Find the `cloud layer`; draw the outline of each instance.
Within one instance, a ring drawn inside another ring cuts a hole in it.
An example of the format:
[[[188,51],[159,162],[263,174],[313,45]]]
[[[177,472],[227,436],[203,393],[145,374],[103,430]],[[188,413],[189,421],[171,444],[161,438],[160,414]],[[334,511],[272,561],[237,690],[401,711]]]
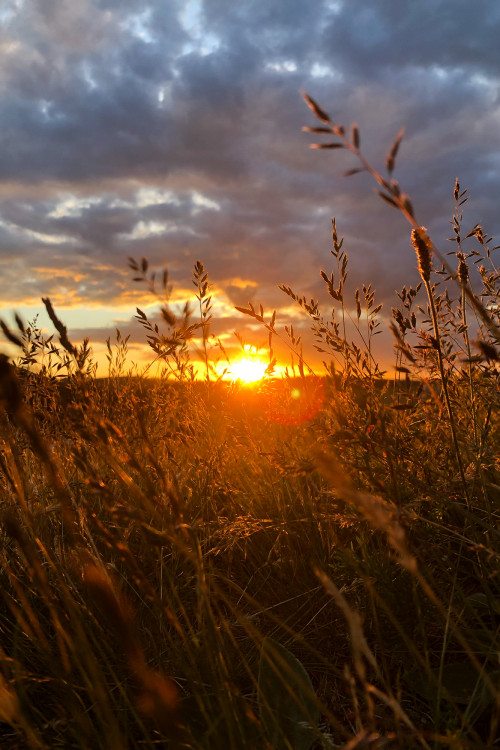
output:
[[[276,287],[285,282],[308,296],[325,298],[319,268],[330,270],[330,216],[335,216],[350,255],[352,283],[371,282],[388,310],[396,287],[418,281],[407,225],[375,196],[367,174],[341,179],[342,172],[356,165],[347,153],[308,150],[310,138],[300,131],[303,124],[314,124],[298,92],[305,88],[338,122],[359,122],[365,152],[381,169],[387,147],[401,126],[407,126],[396,175],[413,200],[417,216],[445,251],[455,176],[472,193],[470,223],[481,222],[491,235],[500,232],[497,201],[500,185],[500,59],[496,51],[500,30],[500,8],[487,0],[422,0],[418,3],[362,0],[271,0],[243,0],[141,0],[5,0],[0,11],[0,246],[3,258],[0,292],[3,306],[34,305],[43,294],[75,308],[134,305],[140,297],[127,269],[127,256],[147,256],[152,264],[167,265],[178,288],[189,290],[192,264],[202,258],[230,316],[231,305],[253,299],[272,307],[289,306]]]

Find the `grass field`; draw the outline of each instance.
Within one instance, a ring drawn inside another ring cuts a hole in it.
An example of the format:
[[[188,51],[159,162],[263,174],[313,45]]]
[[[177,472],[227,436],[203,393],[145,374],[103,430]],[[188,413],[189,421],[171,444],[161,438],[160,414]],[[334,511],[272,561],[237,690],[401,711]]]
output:
[[[281,288],[303,308],[329,370],[323,378],[312,377],[295,332],[279,330],[273,315],[252,307],[240,310],[261,324],[272,345],[281,336],[295,353],[296,378],[272,379],[272,351],[268,376],[252,387],[217,379],[212,367],[210,279],[200,262],[194,271],[199,317],[175,316],[165,299],[162,303],[163,331],[139,311],[155,360],[164,364],[164,377],[152,379],[128,372],[125,340],[109,343],[109,378],[97,380],[88,343],[75,347],[48,300],[44,301],[60,341],[18,320],[18,331],[3,331],[20,350],[18,361],[0,360],[1,583],[0,596],[0,743],[2,748],[259,748],[298,750],[313,748],[490,748],[499,744],[500,697],[499,464],[499,278],[491,242],[480,226],[462,229],[462,205],[467,196],[456,183],[453,228],[456,256],[443,267],[426,231],[416,223],[410,201],[391,176],[400,138],[389,151],[385,178],[363,161],[356,126],[348,134],[308,98],[321,129],[355,154],[376,179],[386,201],[409,219],[422,284],[402,289],[394,304],[395,378],[383,378],[371,348],[381,312],[370,286],[350,291],[346,283],[348,257],[333,223],[332,269],[321,272],[334,307],[324,317],[318,306],[287,287]],[[147,262],[130,261],[137,279],[166,293],[168,278],[151,277]],[[192,378],[192,338],[200,341],[205,378]]]

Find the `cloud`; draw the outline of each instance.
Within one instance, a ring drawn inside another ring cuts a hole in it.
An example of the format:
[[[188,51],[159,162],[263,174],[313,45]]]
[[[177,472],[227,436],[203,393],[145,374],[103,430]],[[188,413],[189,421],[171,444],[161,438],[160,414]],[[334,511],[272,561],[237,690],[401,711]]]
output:
[[[500,28],[500,9],[485,0],[474,3],[423,0],[417,4],[362,0],[275,1],[177,0],[83,0],[73,5],[61,0],[8,0],[0,12],[0,238],[5,270],[0,281],[1,298],[14,304],[44,295],[76,305],[122,304],[138,297],[127,268],[127,256],[148,257],[154,266],[168,265],[173,283],[189,289],[192,264],[200,258],[226,299],[237,305],[260,300],[271,309],[289,304],[277,290],[279,282],[328,303],[318,270],[336,270],[331,254],[330,217],[335,216],[349,252],[352,288],[371,281],[388,310],[398,287],[418,280],[407,224],[376,197],[368,174],[342,179],[342,172],[356,165],[349,153],[309,150],[310,137],[301,132],[301,125],[315,123],[297,92],[305,88],[339,122],[359,122],[364,151],[382,169],[387,148],[401,126],[407,125],[396,174],[412,197],[417,216],[444,250],[453,203],[451,194],[456,175],[472,194],[470,224],[481,221],[490,234],[497,234],[500,145],[500,64],[496,49]]]

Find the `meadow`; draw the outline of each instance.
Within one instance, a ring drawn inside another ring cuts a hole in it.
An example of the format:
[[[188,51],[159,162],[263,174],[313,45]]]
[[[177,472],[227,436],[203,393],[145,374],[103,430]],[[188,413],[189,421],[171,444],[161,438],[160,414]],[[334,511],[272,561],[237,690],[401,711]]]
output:
[[[374,355],[373,341],[381,326],[381,310],[369,281],[359,290],[348,288],[348,253],[333,221],[331,268],[320,271],[332,303],[328,312],[285,285],[280,289],[304,311],[327,369],[325,376],[314,377],[294,328],[280,329],[274,313],[250,305],[239,312],[260,324],[270,343],[266,377],[252,386],[221,379],[214,366],[210,277],[200,261],[193,270],[195,308],[177,314],[168,302],[169,274],[150,272],[147,260],[129,260],[135,281],[159,294],[162,326],[138,309],[153,361],[162,365],[161,377],[151,378],[128,365],[126,338],[108,342],[109,377],[97,379],[89,342],[74,346],[49,299],[44,300],[55,335],[17,318],[16,331],[2,323],[3,333],[20,352],[13,361],[1,354],[0,470],[1,474],[0,621],[0,743],[2,748],[171,748],[300,750],[374,748],[491,748],[500,744],[499,413],[499,278],[492,238],[462,215],[468,197],[457,181],[453,189],[452,254],[443,256],[414,217],[413,205],[392,176],[402,132],[388,151],[384,177],[363,158],[357,125],[347,131],[306,96],[318,124],[306,130],[330,139],[317,148],[346,148],[375,179],[386,211],[401,211],[408,221],[421,283],[401,289],[391,311],[395,361],[391,377],[385,377]],[[278,337],[291,349],[297,369],[287,378],[276,379],[273,347]],[[200,378],[192,370],[195,341],[203,362]]]

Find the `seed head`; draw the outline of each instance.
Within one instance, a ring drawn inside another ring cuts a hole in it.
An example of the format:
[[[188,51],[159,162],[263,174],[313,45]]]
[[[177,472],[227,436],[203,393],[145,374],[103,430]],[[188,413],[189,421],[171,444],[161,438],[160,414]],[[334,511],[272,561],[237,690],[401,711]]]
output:
[[[416,252],[417,256],[419,272],[423,280],[428,282],[430,278],[431,264],[431,242],[423,227],[420,227],[412,230],[412,242]]]
[[[465,286],[467,284],[469,276],[468,267],[463,253],[459,253],[457,256],[459,260],[458,269],[458,274],[461,284]]]

